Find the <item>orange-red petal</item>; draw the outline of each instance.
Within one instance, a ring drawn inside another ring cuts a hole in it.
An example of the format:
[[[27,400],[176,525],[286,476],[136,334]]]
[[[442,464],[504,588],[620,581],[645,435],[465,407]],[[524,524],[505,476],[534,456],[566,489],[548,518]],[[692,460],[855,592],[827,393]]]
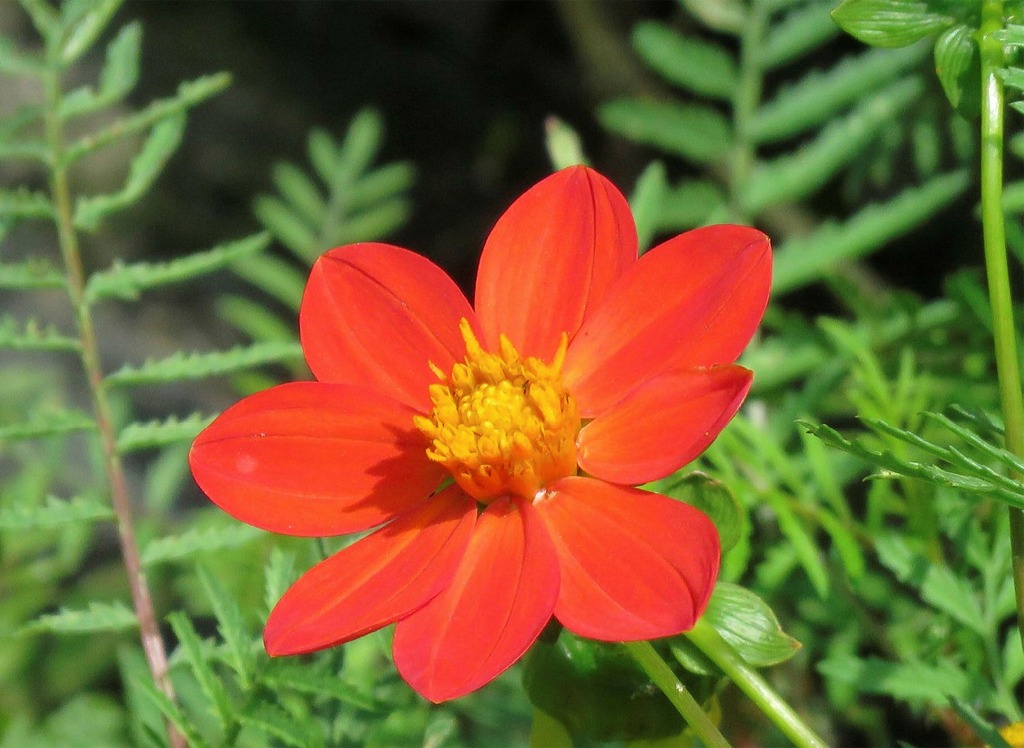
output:
[[[299,321],[303,349],[308,363],[318,381],[360,384],[374,387],[425,412],[431,410],[428,387],[437,381],[427,362],[431,362],[446,372],[465,355],[465,345],[458,328],[460,318],[467,318],[476,330],[476,319],[467,299],[443,270],[422,256],[394,246],[377,243],[361,243],[338,248],[323,254],[313,266],[302,302]]]
[[[270,615],[264,634],[266,650],[272,656],[304,653],[343,643],[394,622],[423,606],[449,583],[469,541],[476,516],[476,503],[458,488],[452,487],[442,492],[421,507],[399,517],[392,523],[351,545],[310,569],[284,594]]]
[[[716,437],[740,407],[751,385],[753,373],[742,367],[730,364],[711,368],[674,370],[651,379],[583,428],[577,439],[579,465],[589,474],[610,482],[635,485],[664,477],[696,458]]]
[[[771,278],[770,242],[763,233],[746,227],[722,225],[688,231],[646,253],[609,292],[605,302],[590,314],[569,346],[563,375],[585,418],[598,416],[643,382],[668,369],[732,363],[750,340],[766,308]]]
[[[538,183],[516,200],[498,220],[485,243],[477,274],[475,306],[489,348],[498,350],[499,334],[505,334],[521,354],[550,360],[558,348],[563,332],[573,337],[590,309],[602,300],[609,287],[636,261],[638,250],[637,232],[627,201],[613,184],[590,168],[579,166],[561,170]]]
[[[239,520],[270,531],[303,536],[332,535],[362,530],[382,523],[426,500],[442,479],[444,469],[426,458],[426,443],[421,433],[412,425],[414,410],[376,391],[360,386],[302,382],[281,385],[248,397],[228,409],[195,439],[189,456],[194,479],[213,502]]]
[[[583,477],[567,477],[550,486],[548,496],[534,505],[545,522],[556,547],[561,570],[560,592],[554,613],[561,623],[578,635],[604,641],[637,641],[674,635],[691,628],[703,611],[712,592],[719,565],[720,546],[717,532],[711,521],[697,509],[664,496]]]
[[[500,499],[490,504],[479,518],[469,545],[449,586],[422,608],[397,623],[393,646],[396,666],[406,681],[423,696],[435,703],[456,698],[481,687],[512,665],[533,643],[550,618],[558,593],[559,571],[554,549],[543,524],[530,504],[517,497]]]

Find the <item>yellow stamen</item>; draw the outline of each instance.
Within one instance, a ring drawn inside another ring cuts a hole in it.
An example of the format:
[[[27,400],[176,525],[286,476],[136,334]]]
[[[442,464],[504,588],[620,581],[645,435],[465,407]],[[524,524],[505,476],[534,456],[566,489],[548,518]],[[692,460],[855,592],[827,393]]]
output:
[[[468,348],[464,363],[456,363],[448,376],[432,365],[441,382],[429,387],[433,409],[430,416],[416,416],[413,423],[429,439],[428,458],[444,465],[463,489],[479,501],[486,502],[503,495],[515,494],[531,500],[549,481],[576,473],[576,437],[581,424],[577,405],[560,381],[568,340],[564,333],[551,365],[532,357],[521,358],[511,342],[502,334],[498,354],[484,351],[467,320],[461,319],[460,330]]]

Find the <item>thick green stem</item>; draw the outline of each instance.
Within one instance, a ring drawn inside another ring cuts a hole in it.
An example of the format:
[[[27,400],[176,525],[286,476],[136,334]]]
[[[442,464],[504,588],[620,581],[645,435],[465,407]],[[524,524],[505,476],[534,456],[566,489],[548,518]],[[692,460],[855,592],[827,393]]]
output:
[[[1003,174],[1004,96],[999,71],[1003,64],[1003,47],[996,35],[1003,27],[1003,0],[983,0],[979,43],[982,80],[981,132],[981,204],[986,270],[993,321],[995,357],[1005,431],[1005,447],[1014,454],[1024,458],[1024,412],[1007,257],[1004,216],[1002,206]],[[1024,512],[1010,507],[1009,512],[1012,552],[1012,567],[1018,615],[1018,627],[1024,645]]]
[[[729,744],[721,734],[701,707],[648,641],[624,643],[624,647],[675,707],[690,727],[708,748],[729,748]]]
[[[174,691],[169,677],[166,651],[142,565],[134,530],[130,497],[116,444],[117,436],[111,409],[103,384],[103,374],[90,308],[85,296],[85,279],[77,235],[73,221],[73,203],[66,166],[63,159],[64,145],[59,109],[61,100],[60,67],[56,54],[51,51],[49,72],[46,78],[46,135],[52,156],[50,190],[56,212],[56,224],[69,295],[81,344],[80,358],[88,381],[96,423],[102,449],[104,471],[115,517],[121,554],[139,627],[142,646],[154,682],[169,698],[174,699]],[[167,727],[170,744],[176,748],[185,746],[185,739],[168,721]]]
[[[705,621],[699,620],[694,628],[686,636],[728,676],[798,748],[825,748],[826,744],[814,731],[810,729],[796,713],[760,675],[745,663],[727,642]]]

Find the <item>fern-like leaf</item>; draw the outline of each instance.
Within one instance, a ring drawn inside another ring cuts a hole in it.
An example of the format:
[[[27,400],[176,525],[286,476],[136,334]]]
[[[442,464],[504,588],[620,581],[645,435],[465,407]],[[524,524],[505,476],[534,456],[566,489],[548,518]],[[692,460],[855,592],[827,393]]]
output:
[[[789,63],[840,34],[840,30],[833,21],[831,16],[832,2],[817,0],[790,12],[776,24],[763,47],[759,51],[757,60],[761,70],[770,70]]]
[[[317,748],[324,744],[322,732],[308,720],[301,721],[275,703],[261,702],[252,705],[238,715],[240,721],[248,728],[262,735],[269,743],[280,743],[298,748]]]
[[[107,46],[105,65],[101,71],[98,92],[87,86],[69,92],[60,103],[59,116],[65,120],[102,110],[118,103],[132,90],[138,81],[141,50],[142,29],[139,23],[135,22],[125,25]]]
[[[178,652],[183,656],[200,687],[200,691],[207,699],[207,705],[217,717],[222,730],[235,722],[234,709],[226,690],[210,664],[209,647],[200,638],[189,618],[182,612],[178,611],[168,616],[168,620],[179,642]]]
[[[75,432],[95,430],[96,426],[95,421],[83,412],[72,410],[57,410],[50,412],[37,414],[30,420],[18,423],[0,425],[0,441],[15,441],[39,438],[66,434]]]
[[[80,342],[76,339],[64,335],[51,325],[44,326],[33,320],[22,322],[4,314],[0,319],[0,349],[43,351],[69,351],[74,352],[80,350]]]
[[[144,565],[150,565],[180,560],[197,554],[237,547],[245,544],[261,536],[262,531],[247,525],[234,523],[225,527],[203,528],[192,529],[180,535],[159,537],[149,542],[142,551],[141,560]]]
[[[264,673],[261,679],[264,684],[275,689],[288,690],[315,696],[324,695],[364,711],[378,712],[382,706],[370,695],[362,692],[341,680],[334,674],[319,673],[309,667],[301,666],[276,658]]]
[[[19,220],[24,219],[45,219],[50,220],[54,218],[55,212],[51,201],[45,194],[25,189],[12,190],[0,190],[0,220],[5,219]]]
[[[162,263],[137,263],[128,265],[116,264],[107,270],[94,273],[88,280],[85,295],[89,303],[105,298],[135,299],[143,291],[165,285],[184,282],[225,267],[243,258],[257,253],[265,248],[269,242],[269,235],[259,234],[239,240],[219,245],[209,250]]]
[[[607,129],[631,140],[658,147],[696,164],[713,163],[724,159],[732,145],[730,126],[724,116],[713,108],[695,104],[684,104],[675,102],[620,99],[603,104],[598,111],[598,118]]]
[[[194,439],[213,419],[202,414],[196,413],[184,418],[173,417],[145,422],[131,422],[120,431],[117,441],[117,449],[120,454],[161,447]]]
[[[64,275],[57,270],[48,262],[36,259],[18,263],[0,263],[0,290],[31,290],[53,288],[64,288],[66,281]]]
[[[227,649],[227,662],[233,669],[243,690],[248,690],[252,684],[254,666],[252,646],[252,639],[244,624],[241,611],[234,599],[227,595],[220,583],[206,567],[199,565],[196,570],[200,580],[218,623],[218,629]]]
[[[86,610],[63,608],[58,612],[41,616],[18,630],[24,634],[48,633],[65,634],[88,634],[104,632],[119,632],[137,627],[137,620],[135,612],[119,601],[111,603],[102,603],[93,601]]]
[[[127,366],[107,377],[105,381],[108,386],[135,386],[198,379],[232,373],[264,365],[302,360],[302,350],[297,342],[262,342],[225,351],[202,353],[178,353],[161,360],[149,361],[139,367]]]
[[[65,2],[61,8],[61,19],[64,27],[60,46],[60,61],[63,67],[68,67],[90,48],[106,27],[113,15],[121,5],[124,0],[97,0],[89,3]]]
[[[86,523],[107,520],[114,516],[111,508],[107,503],[86,497],[74,497],[65,501],[49,495],[44,504],[38,506],[20,507],[9,507],[0,509],[0,529],[19,531],[45,529],[69,524]]]

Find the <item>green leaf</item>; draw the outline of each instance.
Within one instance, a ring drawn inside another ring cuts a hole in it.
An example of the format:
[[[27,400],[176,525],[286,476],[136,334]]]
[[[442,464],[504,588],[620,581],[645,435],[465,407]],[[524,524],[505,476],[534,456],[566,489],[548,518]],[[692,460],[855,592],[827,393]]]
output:
[[[261,683],[275,690],[289,690],[314,696],[326,696],[364,711],[377,712],[387,707],[378,702],[372,695],[361,692],[351,685],[346,683],[333,673],[319,673],[307,665],[298,665],[282,659],[274,659],[262,675]]]
[[[136,299],[142,291],[165,285],[184,282],[225,267],[245,257],[262,251],[269,243],[269,235],[258,234],[239,240],[219,245],[209,250],[192,254],[164,263],[136,263],[128,265],[116,264],[108,270],[94,273],[88,279],[85,292],[86,300],[91,303],[104,298]]]
[[[271,341],[236,347],[230,350],[204,353],[176,353],[165,359],[148,361],[140,366],[126,366],[105,378],[104,383],[109,386],[134,386],[192,380],[227,374],[264,365],[298,360],[302,360],[302,350],[297,342],[283,342]]]
[[[253,209],[256,216],[266,229],[279,241],[299,257],[304,257],[309,255],[318,242],[318,236],[294,210],[283,201],[275,197],[262,196],[256,199]]]
[[[0,38],[0,74],[12,76],[43,76],[46,72],[45,62],[38,55],[28,52],[22,52],[16,49],[9,39]]]
[[[52,267],[47,261],[39,259],[32,259],[21,263],[0,263],[0,290],[31,290],[51,288],[63,288],[66,282],[64,275]]]
[[[64,68],[69,66],[83,54],[89,50],[106,27],[113,15],[124,0],[93,0],[88,3],[78,3],[68,2],[63,5],[62,10],[63,19],[66,25],[65,34],[61,48],[61,62]],[[73,18],[69,18],[69,10],[78,7],[86,10]]]
[[[327,209],[326,203],[318,187],[306,173],[293,164],[283,162],[275,165],[272,176],[275,185],[281,195],[294,210],[308,223],[315,226],[319,221]]]
[[[272,549],[270,559],[265,569],[265,590],[264,599],[268,613],[274,608],[287,589],[296,581],[297,575],[295,569],[295,557],[293,553],[283,551],[276,546]]]
[[[334,234],[324,232],[322,236],[327,239],[325,246],[363,241],[378,240],[391,233],[407,221],[411,211],[409,200],[398,198],[382,202],[372,208],[355,215],[350,215]]]
[[[911,662],[894,663],[875,658],[860,658],[845,655],[830,657],[819,664],[818,669],[826,678],[854,686],[861,694],[878,694],[887,695],[899,700],[923,700],[937,706],[945,705],[950,696],[968,697],[970,690],[967,675],[951,663],[945,661],[934,665]]]
[[[603,104],[598,110],[598,118],[605,128],[630,140],[662,149],[698,164],[712,163],[725,158],[731,146],[732,138],[728,121],[718,110],[699,105],[631,99],[620,99]]]
[[[81,496],[65,500],[49,495],[44,504],[35,506],[17,506],[0,508],[0,529],[10,531],[36,530],[57,527],[68,524],[87,523],[112,519],[115,515],[108,503]]]
[[[186,718],[177,704],[173,701],[162,691],[157,688],[146,670],[137,670],[129,676],[126,684],[128,692],[134,700],[143,705],[155,707],[166,720],[173,725],[185,737],[188,748],[206,748],[207,744],[196,731],[190,719]],[[161,723],[159,736],[166,737],[166,728]]]
[[[105,632],[117,632],[138,627],[135,612],[119,601],[111,603],[102,603],[93,601],[86,610],[78,610],[63,608],[55,614],[43,615],[21,628],[19,632],[25,634],[46,633],[67,634],[85,634]]]
[[[976,116],[980,106],[980,58],[977,45],[973,38],[974,30],[963,24],[950,27],[939,36],[934,49],[935,69],[946,96],[954,108],[966,116]]]
[[[42,219],[53,220],[56,216],[52,203],[46,194],[29,190],[24,188],[20,188],[16,190],[0,190],[0,219]]]
[[[844,0],[832,13],[833,20],[845,31],[866,44],[883,47],[902,47],[948,28],[956,21],[953,17],[930,11],[929,3],[920,0]]]
[[[379,153],[384,137],[384,123],[380,113],[371,108],[364,108],[358,112],[349,124],[344,138],[336,153],[335,167],[329,177],[325,177],[324,181],[333,188],[343,185],[347,186],[353,183],[359,175],[366,171]]]
[[[751,591],[739,586],[725,582],[718,582],[703,617],[735,650],[746,663],[754,667],[764,667],[779,664],[794,656],[802,646],[797,640],[784,633],[773,611],[761,598]]]
[[[18,423],[0,424],[0,441],[15,441],[45,437],[83,431],[93,431],[96,427],[95,421],[83,412],[70,410],[55,410],[34,415],[31,420]]]
[[[293,264],[271,254],[262,254],[232,265],[232,270],[247,281],[297,312],[307,280],[308,272],[301,272]]]
[[[237,675],[241,688],[248,691],[251,687],[254,663],[252,654],[251,639],[242,619],[241,611],[233,598],[227,594],[220,583],[205,566],[198,564],[197,572],[218,623],[218,630],[227,647],[228,655],[227,661]]]
[[[75,226],[86,231],[95,231],[104,218],[133,204],[143,197],[180,144],[184,133],[185,115],[179,114],[166,119],[155,126],[140,152],[132,161],[127,182],[121,191],[112,194],[79,198],[76,204],[74,216]]]
[[[184,612],[178,611],[170,614],[167,618],[179,643],[178,652],[182,653],[199,685],[201,693],[205,695],[212,712],[217,716],[221,728],[225,729],[235,722],[233,705],[223,685],[211,666],[209,660],[209,647],[200,638],[188,616]]]
[[[146,566],[180,560],[193,555],[237,547],[250,542],[263,535],[262,531],[250,526],[238,523],[233,523],[224,527],[194,528],[180,535],[158,537],[146,544],[141,553],[141,562]]]
[[[359,178],[349,189],[345,201],[346,209],[353,213],[373,206],[387,199],[408,191],[415,182],[415,169],[411,164],[404,162],[394,162],[374,169]]]
[[[747,6],[740,0],[680,0],[686,9],[708,27],[724,33],[735,35],[741,34],[747,22]]]
[[[154,101],[143,109],[125,118],[117,120],[101,130],[83,137],[68,147],[64,154],[64,165],[69,166],[82,157],[98,149],[127,137],[146,131],[163,121],[185,113],[189,109],[225,89],[230,83],[230,77],[226,72],[202,77],[195,80],[181,83],[175,96]]]
[[[100,75],[99,91],[95,92],[89,87],[80,88],[64,96],[59,105],[59,116],[64,120],[90,113],[109,107],[123,100],[134,87],[138,81],[141,50],[142,28],[137,21],[123,27],[107,47],[105,63]]]
[[[650,163],[640,176],[629,202],[636,223],[640,252],[645,251],[650,245],[653,238],[659,227],[661,209],[669,189],[664,165],[658,160]]]
[[[719,533],[723,555],[737,543],[741,535],[745,514],[744,509],[730,489],[724,484],[710,478],[701,472],[693,472],[683,476],[671,476],[648,485],[650,489],[693,506],[700,510],[710,517]]]
[[[684,37],[664,24],[656,21],[639,22],[634,28],[632,36],[633,46],[649,66],[670,82],[697,95],[730,102],[738,84],[738,70],[732,55],[719,45],[694,37]]]
[[[769,30],[764,45],[757,53],[757,61],[762,71],[767,71],[792,62],[837,36],[839,32],[830,14],[831,2],[812,2],[791,12]]]
[[[220,297],[217,301],[217,315],[254,340],[273,341],[293,341],[295,337],[295,319],[286,322],[279,318],[266,306],[247,297],[232,295]]]
[[[783,89],[756,112],[751,131],[754,140],[763,144],[783,140],[828,122],[846,107],[877,91],[903,73],[918,65],[927,56],[928,48],[922,44],[899,50],[871,50],[856,57],[848,57],[827,71],[812,71],[795,84]]]
[[[965,192],[972,181],[967,171],[960,171],[934,177],[920,186],[909,188],[885,203],[869,205],[844,222],[827,221],[812,234],[788,240],[776,249],[773,274],[773,294],[783,294],[825,278],[838,263],[862,257],[922,224]]]
[[[204,428],[212,422],[213,417],[195,413],[183,418],[175,416],[144,422],[134,422],[127,425],[118,433],[117,448],[119,454],[125,454],[146,449],[151,449],[191,440]]]
[[[562,120],[554,116],[550,116],[545,119],[545,142],[548,156],[554,170],[560,170],[571,166],[588,163],[583,150],[582,142],[577,132],[570,126]]]
[[[0,319],[0,349],[36,351],[66,351],[75,352],[81,349],[80,342],[61,333],[52,325],[43,326],[35,320],[30,320],[22,322],[4,314]]]
[[[143,682],[151,683],[151,678],[146,660],[140,649],[125,647],[117,649],[117,661],[121,684],[123,689],[130,729],[131,745],[141,748],[170,748],[162,714],[151,699],[142,693],[139,684]]]
[[[705,224],[711,214],[725,204],[725,196],[721,188],[712,182],[703,180],[684,180],[668,191],[662,203],[658,227],[664,231],[681,231]]]
[[[794,153],[777,158],[771,162],[759,164],[752,177],[744,187],[741,199],[747,211],[755,215],[773,205],[801,200],[824,186],[844,167],[862,156],[883,128],[891,123],[894,117],[910,105],[923,88],[917,79],[906,79],[865,100],[847,116],[826,126],[815,139]]]
[[[247,727],[273,740],[266,743],[279,742],[298,748],[316,748],[324,744],[322,732],[308,720],[300,721],[275,703],[258,702],[251,705],[238,715],[238,719]]]
[[[1013,748],[1010,744],[994,726],[982,717],[965,701],[954,696],[949,699],[950,705],[971,728],[979,740],[979,744],[985,745],[989,748]]]
[[[983,637],[988,637],[988,628],[982,615],[978,600],[978,596],[965,580],[955,575],[947,566],[931,565],[920,588],[924,600]]]

